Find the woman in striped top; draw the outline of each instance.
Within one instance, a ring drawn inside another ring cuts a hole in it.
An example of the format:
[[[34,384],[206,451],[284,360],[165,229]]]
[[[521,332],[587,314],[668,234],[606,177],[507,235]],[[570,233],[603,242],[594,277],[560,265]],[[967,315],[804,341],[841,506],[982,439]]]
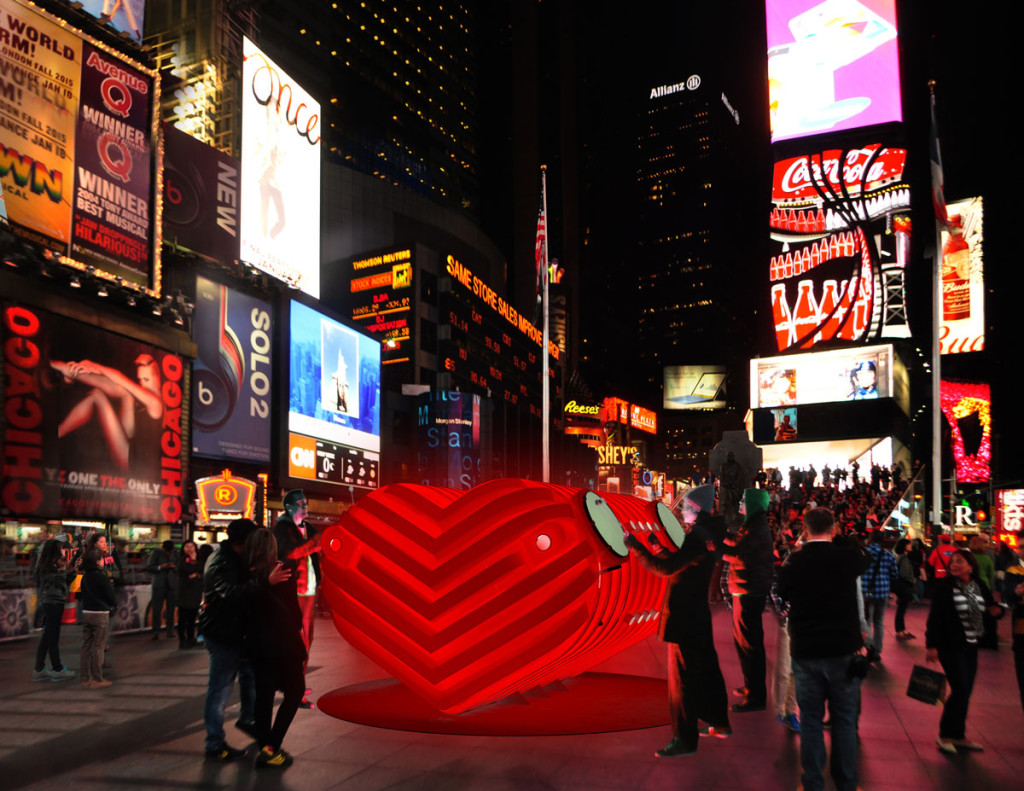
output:
[[[960,749],[975,751],[984,750],[982,746],[965,738],[965,723],[978,663],[978,638],[983,634],[983,613],[987,610],[995,617],[1002,613],[1001,608],[994,603],[989,588],[979,579],[977,562],[969,551],[960,549],[951,554],[949,565],[949,576],[937,581],[927,622],[926,633],[927,661],[940,663],[946,675],[950,691],[944,706],[939,728],[938,747],[943,752],[954,754]]]

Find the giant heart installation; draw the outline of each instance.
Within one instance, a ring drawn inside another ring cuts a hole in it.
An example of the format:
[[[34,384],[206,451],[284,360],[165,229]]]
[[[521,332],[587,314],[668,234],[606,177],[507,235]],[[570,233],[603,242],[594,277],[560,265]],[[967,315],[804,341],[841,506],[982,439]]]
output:
[[[634,498],[524,480],[494,480],[465,491],[410,484],[390,485],[366,496],[322,535],[325,595],[337,629],[347,641],[437,709],[452,715],[581,673],[654,633],[665,583],[630,558],[622,538],[624,529],[649,543],[656,532],[660,544],[672,550],[682,544],[683,530],[668,508]]]

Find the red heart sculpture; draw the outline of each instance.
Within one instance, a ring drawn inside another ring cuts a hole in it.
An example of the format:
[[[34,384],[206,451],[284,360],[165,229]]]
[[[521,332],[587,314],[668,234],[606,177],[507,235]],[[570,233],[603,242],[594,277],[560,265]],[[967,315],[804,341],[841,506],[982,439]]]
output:
[[[669,548],[682,542],[682,531],[668,510],[634,498],[521,480],[494,480],[466,491],[408,484],[390,485],[366,496],[322,535],[324,588],[336,627],[346,640],[442,712],[457,713],[580,673],[653,633],[665,583],[630,558],[621,537],[623,528],[642,536],[664,531],[671,537],[659,542]]]

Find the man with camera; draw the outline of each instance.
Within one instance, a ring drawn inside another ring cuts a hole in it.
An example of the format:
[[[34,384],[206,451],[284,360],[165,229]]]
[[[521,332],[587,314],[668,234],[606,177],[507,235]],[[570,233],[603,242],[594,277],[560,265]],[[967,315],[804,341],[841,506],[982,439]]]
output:
[[[801,719],[801,748],[802,782],[804,791],[823,791],[826,754],[822,726],[827,700],[832,724],[831,774],[839,791],[854,791],[857,787],[857,714],[860,684],[867,666],[857,658],[863,643],[858,606],[857,579],[869,566],[869,559],[857,547],[832,543],[835,530],[834,517],[827,508],[812,508],[804,516],[806,536],[800,550],[792,552],[778,574],[778,595],[790,604],[789,623],[792,664]]]

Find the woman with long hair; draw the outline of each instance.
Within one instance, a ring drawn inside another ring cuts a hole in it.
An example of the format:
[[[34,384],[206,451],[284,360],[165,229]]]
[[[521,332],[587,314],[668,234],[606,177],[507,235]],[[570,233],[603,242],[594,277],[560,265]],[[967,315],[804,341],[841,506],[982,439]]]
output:
[[[944,705],[939,727],[938,749],[949,754],[955,754],[957,750],[982,751],[983,746],[965,738],[965,723],[978,664],[978,641],[983,633],[983,614],[987,611],[994,616],[1001,613],[1000,607],[995,604],[988,588],[979,576],[977,562],[970,551],[957,548],[949,558],[949,576],[936,580],[926,628],[926,661],[940,663],[951,689]]]
[[[83,574],[81,586],[82,616],[84,624],[80,666],[82,675],[82,683],[92,689],[101,689],[111,686],[112,682],[103,678],[103,665],[110,614],[117,606],[113,587],[103,567],[102,552],[94,547],[84,554],[81,567]]]
[[[50,539],[44,543],[40,553],[36,574],[39,606],[43,609],[44,617],[43,633],[37,650],[32,679],[36,681],[65,681],[75,677],[75,673],[63,666],[60,656],[59,643],[64,607],[69,597],[69,582],[74,573],[68,570],[71,551],[66,542]],[[48,654],[52,669],[45,670],[45,661]]]
[[[256,733],[260,749],[256,766],[268,768],[285,768],[293,762],[292,757],[280,747],[305,693],[303,666],[307,654],[302,635],[301,613],[292,588],[272,585],[268,577],[278,564],[277,543],[272,531],[262,527],[250,535],[246,542],[246,557],[252,578],[259,583],[258,594],[251,600],[246,619],[246,641],[255,677],[255,711]],[[284,696],[271,726],[275,690],[281,690]]]
[[[193,648],[198,644],[195,637],[195,623],[202,597],[203,582],[202,577],[203,564],[198,555],[195,541],[187,540],[182,545],[182,551],[177,561],[178,584],[177,588],[178,624],[179,649]]]

